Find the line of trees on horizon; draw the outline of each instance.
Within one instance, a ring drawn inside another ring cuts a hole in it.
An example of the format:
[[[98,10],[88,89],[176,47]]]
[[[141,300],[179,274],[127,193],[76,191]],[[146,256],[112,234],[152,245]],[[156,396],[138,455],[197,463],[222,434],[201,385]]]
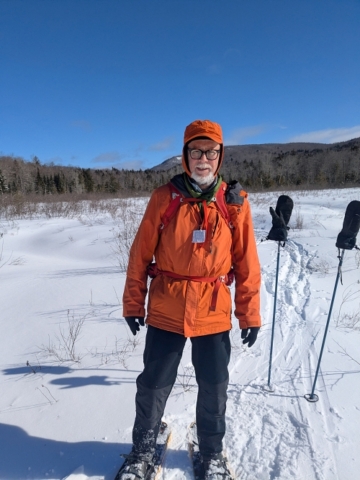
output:
[[[360,138],[338,147],[332,146],[322,149],[302,149],[286,151],[262,150],[256,149],[240,154],[236,147],[225,148],[225,159],[221,169],[221,173],[225,181],[238,180],[247,191],[255,191],[285,189],[295,189],[340,188],[360,185]],[[96,169],[44,164],[35,156],[31,162],[19,157],[0,156],[0,195],[49,196],[92,194],[116,196],[147,195],[157,187],[168,182],[174,175],[183,172],[181,165],[174,166],[167,170],[126,170],[114,168]]]
[[[95,169],[54,165],[43,165],[37,157],[30,162],[18,157],[1,156],[0,161],[0,194],[43,195],[55,195],[70,194],[74,195],[85,194],[99,194],[116,195],[129,192],[146,193],[151,191],[157,186],[169,180],[171,175],[163,174],[154,176],[150,170],[141,171],[131,170],[120,170],[116,168],[106,169]]]

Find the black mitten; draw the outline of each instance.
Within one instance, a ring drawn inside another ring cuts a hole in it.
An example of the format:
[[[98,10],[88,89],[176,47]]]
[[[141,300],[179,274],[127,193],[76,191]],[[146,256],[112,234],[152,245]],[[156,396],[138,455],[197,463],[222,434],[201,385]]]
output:
[[[345,249],[350,250],[354,248],[356,243],[356,237],[359,231],[360,225],[360,201],[354,200],[348,204],[345,215],[343,223],[343,227],[337,238],[336,245],[339,249]]]
[[[272,223],[273,225],[268,235],[267,239],[271,240],[280,241],[286,241],[289,228],[287,225],[290,219],[293,207],[293,201],[289,196],[285,195],[281,195],[278,199],[275,211],[271,206],[270,209],[270,213],[272,217]]]
[[[140,329],[140,325],[143,326],[145,325],[144,321],[144,317],[140,317],[128,316],[129,317],[124,317],[130,329],[134,336],[136,335],[137,331],[141,330]],[[137,319],[138,321],[138,322],[136,321]]]
[[[249,327],[251,328],[243,329],[241,331],[241,337],[243,340],[243,344],[249,343],[248,344],[249,349],[256,341],[258,333],[260,329],[260,327]]]

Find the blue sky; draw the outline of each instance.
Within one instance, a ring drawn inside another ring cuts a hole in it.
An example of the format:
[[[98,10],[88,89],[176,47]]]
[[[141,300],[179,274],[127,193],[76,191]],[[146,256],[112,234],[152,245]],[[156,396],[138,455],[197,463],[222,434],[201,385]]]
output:
[[[0,154],[20,156],[29,161],[36,155],[41,162],[95,168],[149,168],[181,152],[184,127],[195,119],[211,119],[222,124],[226,144],[250,144],[307,141],[329,143],[360,137],[360,0],[0,0]]]

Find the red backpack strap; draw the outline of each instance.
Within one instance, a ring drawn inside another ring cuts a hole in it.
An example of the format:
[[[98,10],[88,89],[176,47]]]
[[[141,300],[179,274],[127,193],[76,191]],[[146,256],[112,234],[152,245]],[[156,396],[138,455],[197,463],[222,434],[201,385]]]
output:
[[[177,212],[184,197],[176,187],[170,182],[168,184],[171,196],[171,200],[165,212],[161,218],[161,223],[159,227],[159,234],[166,227]]]
[[[168,225],[177,212],[181,204],[184,203],[200,202],[201,200],[194,198],[185,198],[181,192],[170,182],[168,184],[171,196],[170,202],[165,212],[161,218],[161,223],[159,227],[159,234]],[[232,183],[234,183],[241,188],[237,182],[232,182],[228,186],[226,182],[222,182],[218,190],[215,195],[215,203],[220,213],[225,220],[231,230],[233,228],[229,212],[227,206],[228,200],[227,196],[228,196],[229,187],[234,189]],[[235,203],[243,203],[244,198],[240,197]]]
[[[215,196],[216,202],[216,204],[220,212],[220,213],[226,221],[229,226],[231,227],[230,215],[227,207],[225,195],[227,190],[227,184],[224,182],[222,182]]]

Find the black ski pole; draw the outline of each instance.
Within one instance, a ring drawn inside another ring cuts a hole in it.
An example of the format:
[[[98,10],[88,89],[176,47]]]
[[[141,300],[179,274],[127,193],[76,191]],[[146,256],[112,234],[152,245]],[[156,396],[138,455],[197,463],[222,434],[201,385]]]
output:
[[[346,210],[342,229],[337,237],[336,246],[339,250],[339,261],[338,270],[331,302],[326,325],[318,362],[311,393],[304,396],[307,401],[312,402],[317,402],[319,398],[314,392],[319,371],[329,325],[339,279],[341,275],[341,271],[345,250],[351,250],[356,247],[356,237],[360,227],[360,201],[355,200],[349,203]],[[340,249],[342,250],[340,255]]]
[[[274,390],[271,385],[271,376],[272,362],[273,346],[275,326],[276,307],[277,299],[278,276],[279,269],[280,249],[281,243],[279,240],[278,244],[277,261],[275,281],[274,302],[273,309],[272,330],[271,334],[270,349],[269,365],[268,376],[268,384],[267,386],[269,391],[274,391]]]
[[[272,227],[267,238],[268,239],[277,241],[278,243],[277,261],[275,279],[274,302],[273,309],[272,330],[270,344],[270,352],[268,376],[268,381],[267,390],[271,392],[275,390],[271,387],[271,377],[272,361],[274,337],[276,312],[277,298],[278,280],[280,257],[280,252],[281,242],[283,242],[283,247],[287,239],[287,235],[289,227],[287,225],[290,219],[293,207],[293,202],[291,198],[285,195],[281,195],[278,199],[275,211],[271,206],[270,211],[272,218]]]
[[[311,402],[317,402],[319,398],[314,392],[320,367],[320,365],[324,348],[328,329],[330,321],[331,315],[337,287],[338,283],[341,273],[341,268],[343,261],[344,254],[345,250],[342,250],[342,252],[339,256],[339,261],[338,270],[336,278],[335,285],[330,306],[326,325],[323,339],[319,357],[311,393],[305,395],[305,399]]]

